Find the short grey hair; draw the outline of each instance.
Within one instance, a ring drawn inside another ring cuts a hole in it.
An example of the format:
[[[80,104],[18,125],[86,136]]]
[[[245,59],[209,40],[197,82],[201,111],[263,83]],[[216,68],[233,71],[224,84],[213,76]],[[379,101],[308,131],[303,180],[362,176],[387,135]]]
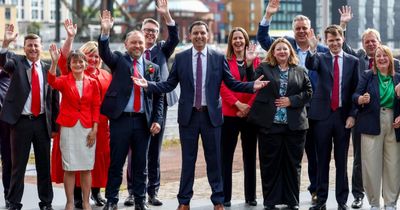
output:
[[[293,30],[295,29],[295,25],[297,21],[306,21],[309,27],[311,28],[311,23],[310,19],[306,16],[302,15],[298,15],[294,17],[292,24],[292,28]]]

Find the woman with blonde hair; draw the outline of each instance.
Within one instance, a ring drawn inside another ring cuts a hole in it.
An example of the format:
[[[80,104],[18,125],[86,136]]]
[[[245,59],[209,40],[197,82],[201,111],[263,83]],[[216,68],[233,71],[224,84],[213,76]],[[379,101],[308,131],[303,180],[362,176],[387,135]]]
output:
[[[312,92],[311,84],[304,68],[298,65],[299,61],[290,43],[284,38],[279,38],[274,41],[265,59],[255,71],[253,79],[263,75],[265,80],[270,81],[269,85],[258,92],[249,114],[248,121],[258,127],[259,154],[263,196],[264,200],[264,209],[268,210],[275,209],[275,205],[285,204],[290,209],[299,210],[299,195],[301,163],[304,149],[306,133],[308,126],[305,104],[309,102]]]

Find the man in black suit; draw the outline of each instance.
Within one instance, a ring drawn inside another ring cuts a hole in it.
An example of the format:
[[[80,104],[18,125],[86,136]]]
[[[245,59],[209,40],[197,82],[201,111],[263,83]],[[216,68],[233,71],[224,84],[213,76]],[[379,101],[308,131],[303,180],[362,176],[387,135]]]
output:
[[[361,77],[365,70],[372,68],[374,55],[376,48],[381,44],[380,33],[374,29],[368,28],[363,32],[362,37],[362,43],[363,49],[356,50],[351,47],[347,42],[344,42],[343,49],[345,52],[355,56],[358,58],[360,63],[359,68],[359,76]],[[352,188],[352,192],[354,199],[351,207],[356,209],[361,208],[363,204],[364,192],[362,177],[361,156],[361,134],[357,130],[358,123],[356,119],[355,127],[352,131],[353,151],[354,160],[353,161]],[[343,6],[339,11],[341,15],[340,20],[340,25],[344,31],[346,29],[347,25],[351,20],[353,16],[351,11],[351,7],[347,6]],[[400,61],[394,58],[394,67],[396,72],[400,74]]]
[[[107,203],[103,210],[113,210],[117,209],[119,187],[122,181],[122,170],[130,147],[132,154],[132,167],[131,171],[133,176],[133,193],[135,201],[135,210],[147,210],[148,206],[145,202],[146,192],[147,168],[147,156],[150,139],[150,135],[156,135],[160,130],[160,125],[162,121],[163,99],[163,94],[149,94],[138,86],[134,86],[131,76],[141,76],[152,81],[160,81],[159,66],[147,60],[142,56],[145,46],[144,36],[142,32],[135,30],[128,33],[124,42],[127,53],[122,53],[117,51],[112,52],[109,47],[109,41],[110,31],[114,22],[110,12],[106,10],[102,12],[101,21],[101,34],[99,38],[99,55],[111,70],[113,77],[102,104],[101,109],[101,113],[107,116],[110,120],[110,164],[106,192]]]
[[[159,34],[160,26],[158,22],[150,17],[143,20],[141,29],[145,36],[145,46],[144,57],[148,60],[156,64],[160,67],[161,81],[165,81],[169,77],[168,64],[168,60],[174,51],[179,42],[178,27],[170,14],[168,7],[168,0],[157,0],[157,10],[165,20],[168,30],[168,40],[156,42]],[[172,106],[177,102],[178,98],[176,93],[174,91],[165,94],[164,101],[163,117],[161,125],[161,129],[159,133],[151,137],[148,154],[148,181],[147,185],[148,203],[155,206],[160,206],[162,203],[157,196],[160,185],[160,155],[168,107]],[[131,162],[128,163],[127,178],[129,195],[123,204],[129,206],[134,205],[132,185],[133,180],[130,175],[131,169],[130,171]]]
[[[2,166],[2,177],[5,205],[7,209],[9,206],[9,202],[6,197],[7,196],[10,184],[11,172],[11,159],[10,136],[10,125],[0,120],[0,151]],[[3,106],[5,96],[9,87],[10,79],[9,75],[0,68],[0,113]]]
[[[342,47],[344,39],[341,27],[337,25],[331,25],[324,30],[326,43],[330,51],[326,53],[317,53],[316,48],[318,41],[314,35],[309,36],[310,50],[307,55],[305,64],[307,68],[318,72],[318,81],[325,81],[319,82],[312,97],[308,117],[315,120],[315,130],[318,137],[317,141],[318,173],[318,184],[317,191],[318,203],[309,209],[312,210],[326,209],[326,201],[328,196],[329,186],[329,165],[332,147],[332,142],[334,145],[334,154],[336,170],[336,199],[339,210],[347,209],[346,204],[349,192],[347,172],[347,158],[350,136],[350,129],[353,127],[355,118],[355,107],[351,100],[352,95],[355,91],[358,81],[358,70],[359,62],[357,58],[342,51]]]
[[[192,47],[176,55],[176,58],[172,67],[171,73],[166,81],[157,83],[153,82],[147,82],[145,78],[134,78],[135,83],[147,88],[147,91],[157,93],[164,93],[172,91],[179,83],[181,88],[178,111],[178,119],[181,145],[182,147],[182,166],[179,193],[178,194],[179,210],[186,210],[190,209],[190,202],[193,195],[193,188],[195,172],[195,163],[197,158],[198,142],[199,135],[201,135],[207,167],[207,175],[212,191],[211,200],[214,205],[214,210],[219,210],[224,209],[222,204],[224,200],[221,171],[221,161],[220,146],[221,126],[223,122],[221,100],[219,92],[222,81],[232,90],[252,93],[256,89],[260,89],[269,83],[266,81],[260,81],[262,77],[253,82],[246,83],[242,83],[234,79],[230,72],[225,56],[206,46],[209,39],[209,29],[207,24],[202,21],[196,21],[189,27],[190,38],[193,44]]]
[[[11,125],[11,149],[12,167],[10,187],[7,198],[10,203],[9,209],[22,209],[21,201],[24,188],[24,177],[32,143],[34,148],[38,191],[40,201],[39,205],[40,209],[50,210],[53,197],[53,192],[50,175],[50,140],[52,132],[52,128],[56,130],[54,120],[58,110],[58,99],[55,93],[47,83],[47,72],[50,66],[40,60],[40,56],[42,49],[41,40],[39,36],[34,34],[28,34],[24,39],[24,49],[25,55],[17,55],[7,50],[10,43],[16,40],[17,34],[14,30],[14,26],[11,23],[6,29],[2,48],[0,52],[0,67],[12,76],[11,82],[7,93],[4,102],[0,116],[1,120]]]

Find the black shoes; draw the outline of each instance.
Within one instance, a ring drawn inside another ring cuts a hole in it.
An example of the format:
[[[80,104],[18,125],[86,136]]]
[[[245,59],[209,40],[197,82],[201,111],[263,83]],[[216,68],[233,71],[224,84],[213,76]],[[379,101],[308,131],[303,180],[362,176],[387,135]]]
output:
[[[40,210],[54,210],[51,205],[46,205],[48,206],[44,206],[40,207]]]
[[[94,194],[92,193],[90,198],[94,201],[96,206],[104,206],[106,204],[106,200],[103,198],[102,197],[100,193]]]
[[[338,204],[338,210],[347,210],[348,208],[346,204]]]
[[[131,206],[135,205],[134,196],[130,194],[126,199],[124,203],[125,206]]]
[[[223,203],[223,206],[226,207],[231,207],[231,202],[229,201],[227,201]]]
[[[251,206],[257,206],[257,201],[255,200],[246,200],[245,203]]]
[[[309,210],[326,210],[326,204],[324,203],[319,203],[309,208]]]
[[[275,210],[276,209],[275,205],[265,205],[264,208],[264,210]]]
[[[104,210],[117,210],[118,209],[118,205],[116,204],[111,203],[107,203],[103,209]]]
[[[148,199],[148,203],[151,205],[155,206],[159,206],[163,205],[162,201],[158,199],[160,198],[156,197],[158,196],[156,195],[152,196],[149,196]]]
[[[317,193],[316,192],[312,192],[311,195],[311,201],[312,205],[316,205],[318,200]]]
[[[135,208],[133,209],[138,210],[149,210],[150,209],[145,202],[141,202],[143,203],[136,203]]]
[[[351,207],[354,209],[358,209],[362,207],[363,203],[363,199],[361,198],[355,198],[355,199],[352,204]]]
[[[288,206],[288,209],[293,210],[299,210],[299,206],[297,205],[293,205],[295,206]]]
[[[80,200],[74,200],[74,204],[75,208],[79,209],[83,209],[83,205],[82,202],[84,201]]]

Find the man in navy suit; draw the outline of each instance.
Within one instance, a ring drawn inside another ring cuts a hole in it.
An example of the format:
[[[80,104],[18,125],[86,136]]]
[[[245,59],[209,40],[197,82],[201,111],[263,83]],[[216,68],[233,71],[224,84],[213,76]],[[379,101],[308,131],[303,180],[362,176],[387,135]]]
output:
[[[141,75],[145,78],[151,81],[160,81],[159,67],[142,57],[145,45],[144,36],[142,32],[136,30],[129,32],[126,36],[124,44],[127,52],[123,53],[117,51],[112,52],[109,47],[109,41],[110,31],[114,22],[110,12],[106,10],[102,12],[101,21],[101,34],[99,38],[99,55],[111,70],[113,76],[111,83],[107,91],[101,107],[101,113],[107,116],[110,120],[110,164],[105,196],[107,199],[107,203],[103,210],[116,210],[117,208],[119,190],[122,180],[122,170],[130,147],[132,154],[132,175],[134,180],[133,185],[133,193],[135,201],[135,210],[145,210],[149,209],[145,201],[146,194],[147,166],[147,155],[150,139],[150,135],[156,135],[160,130],[160,125],[162,120],[163,100],[163,94],[149,94],[138,86],[134,85],[131,76],[136,75]]]
[[[308,70],[305,66],[305,59],[310,47],[308,41],[308,37],[311,32],[311,22],[309,18],[303,15],[297,15],[293,20],[293,29],[294,37],[285,36],[285,37],[296,51],[299,59],[300,60],[299,65],[305,68],[310,79],[313,91],[314,92],[318,82],[317,72]],[[317,190],[317,157],[316,144],[314,134],[314,123],[312,119],[308,119],[309,123],[309,128],[306,137],[305,150],[308,162],[308,173],[310,184],[308,188],[312,198],[312,202],[314,205],[317,201],[316,188]],[[270,36],[269,32],[269,28],[272,20],[272,16],[279,10],[279,4],[280,0],[272,0],[268,3],[264,17],[261,21],[259,27],[257,34],[257,40],[264,50],[268,51],[275,39],[276,38]],[[325,46],[318,44],[317,47],[317,52],[327,52],[330,50]],[[308,112],[311,104],[306,104],[307,110]]]
[[[10,84],[4,100],[0,116],[0,119],[11,126],[10,134],[11,138],[11,156],[12,164],[10,186],[6,200],[10,203],[9,209],[13,210],[17,210],[22,208],[21,200],[24,192],[24,180],[25,172],[32,144],[34,149],[38,184],[37,184],[39,197],[40,201],[39,206],[41,210],[52,210],[53,191],[51,182],[50,171],[50,140],[52,135],[52,131],[56,131],[55,124],[55,119],[58,113],[58,99],[57,92],[53,91],[47,83],[47,73],[50,66],[40,60],[42,48],[41,39],[37,34],[28,34],[24,39],[24,49],[25,55],[18,55],[11,52],[8,49],[9,44],[17,39],[17,34],[14,30],[14,25],[11,24],[6,28],[2,47],[0,51],[0,67],[9,74],[12,75]]]
[[[235,91],[252,92],[265,86],[269,82],[258,79],[254,82],[244,83],[235,80],[230,72],[227,61],[223,55],[208,47],[207,42],[209,39],[209,29],[207,24],[201,21],[196,21],[189,27],[190,38],[194,47],[177,54],[170,74],[167,81],[158,83],[148,82],[144,79],[134,78],[135,83],[147,88],[148,92],[158,93],[171,91],[180,83],[181,91],[178,110],[178,119],[181,145],[182,149],[182,166],[179,193],[178,192],[179,210],[186,210],[190,209],[189,205],[193,194],[193,187],[198,146],[198,140],[199,134],[201,135],[207,167],[207,175],[212,191],[211,200],[214,205],[214,209],[220,210],[224,209],[223,204],[224,200],[223,189],[223,184],[221,174],[221,161],[220,146],[221,126],[223,122],[221,98],[219,93],[221,82],[224,81],[227,86]]]
[[[318,171],[317,204],[310,208],[310,210],[326,209],[326,201],[328,196],[329,184],[329,165],[333,142],[334,148],[334,154],[336,170],[336,199],[339,210],[347,209],[346,204],[349,192],[347,172],[347,159],[350,136],[350,129],[353,127],[355,118],[355,107],[351,100],[352,95],[356,88],[358,81],[358,70],[359,62],[357,58],[342,51],[342,47],[344,39],[341,27],[336,25],[331,25],[324,30],[326,43],[330,51],[325,53],[317,53],[316,49],[318,41],[314,35],[309,37],[310,47],[310,51],[307,55],[305,64],[307,68],[317,71],[319,82],[312,97],[308,117],[315,120],[315,131],[319,138],[315,140],[317,143]]]
[[[159,33],[160,27],[159,23],[155,20],[151,18],[147,18],[143,20],[141,29],[145,36],[145,48],[144,55],[146,59],[156,64],[160,67],[161,81],[166,81],[169,75],[168,66],[168,60],[174,51],[179,42],[178,27],[170,14],[168,7],[168,0],[157,0],[157,10],[165,20],[168,30],[168,39],[165,41],[157,41]],[[172,106],[177,102],[178,98],[174,90],[165,94],[164,101],[163,117],[160,132],[157,134],[151,137],[148,154],[148,181],[147,185],[148,203],[155,206],[160,206],[162,203],[157,196],[160,185],[160,155],[168,107]],[[133,180],[130,175],[130,163],[128,163],[127,177],[129,195],[123,204],[130,206],[134,204],[132,189],[132,184]]]

